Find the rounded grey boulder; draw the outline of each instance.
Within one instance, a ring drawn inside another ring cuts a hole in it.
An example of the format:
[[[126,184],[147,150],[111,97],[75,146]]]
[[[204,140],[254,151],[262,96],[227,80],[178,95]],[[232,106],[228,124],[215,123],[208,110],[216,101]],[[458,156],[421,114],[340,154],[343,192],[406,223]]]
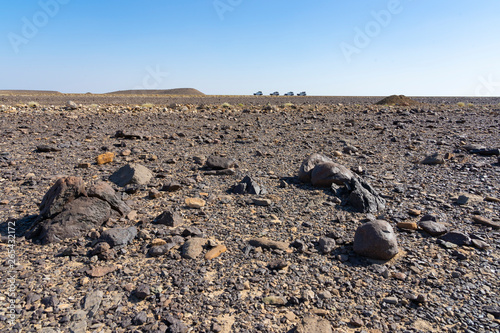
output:
[[[381,220],[377,220],[369,222],[362,225],[356,230],[354,240],[354,250],[357,254],[374,259],[384,260],[388,260],[394,257],[399,251],[396,236],[391,226],[388,222]]]
[[[301,166],[299,170],[298,176],[300,181],[305,183],[309,183],[311,180],[311,175],[312,171],[316,165],[323,163],[329,162],[333,161],[329,158],[323,155],[316,153],[310,155],[303,161]]]
[[[318,187],[330,187],[334,183],[338,185],[342,185],[346,182],[350,182],[355,176],[351,171],[342,165],[334,162],[327,162],[325,163],[317,164],[314,168],[311,173],[311,182],[313,186]]]

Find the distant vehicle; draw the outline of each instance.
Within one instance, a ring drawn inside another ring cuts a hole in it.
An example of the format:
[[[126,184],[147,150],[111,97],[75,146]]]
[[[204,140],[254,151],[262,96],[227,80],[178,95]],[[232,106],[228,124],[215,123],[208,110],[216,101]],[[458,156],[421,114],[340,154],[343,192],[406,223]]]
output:
[[[289,92],[284,95],[285,96],[294,96],[294,93],[293,92]]]
[[[306,96],[306,92],[304,91],[305,92],[301,92],[296,95],[298,96]]]
[[[254,95],[258,96],[262,96],[263,95],[262,91],[257,91],[259,92],[254,93]]]
[[[270,94],[272,96],[279,96],[279,92],[276,91]]]

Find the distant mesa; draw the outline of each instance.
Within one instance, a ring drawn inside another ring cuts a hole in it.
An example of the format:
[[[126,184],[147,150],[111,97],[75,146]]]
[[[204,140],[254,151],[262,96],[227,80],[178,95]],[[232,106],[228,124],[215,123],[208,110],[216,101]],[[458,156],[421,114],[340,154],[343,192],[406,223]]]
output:
[[[7,95],[7,94],[22,95],[22,94],[29,95],[62,95],[62,93],[57,91],[36,90],[35,90],[0,90],[0,94]]]
[[[205,94],[195,89],[191,88],[176,88],[178,89],[155,90],[143,89],[145,90],[126,90],[111,92],[107,94],[130,95],[193,95],[204,96]]]
[[[403,95],[392,95],[388,97],[387,97],[376,103],[374,104],[379,105],[388,105],[407,106],[417,105],[420,104],[420,103],[410,98]]]

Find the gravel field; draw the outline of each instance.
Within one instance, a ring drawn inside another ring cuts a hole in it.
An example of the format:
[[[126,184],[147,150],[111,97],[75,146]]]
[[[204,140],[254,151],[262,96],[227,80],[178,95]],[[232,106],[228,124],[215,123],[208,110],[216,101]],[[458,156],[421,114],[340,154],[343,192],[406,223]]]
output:
[[[186,97],[75,95],[0,95],[0,176],[1,288],[0,331],[28,332],[500,332],[500,160],[500,98],[419,97],[412,99],[423,103],[412,107],[373,105],[382,97],[288,97],[220,96]],[[370,184],[385,204],[375,211],[360,212],[353,208],[348,182],[318,188],[297,178],[303,161],[315,152],[346,168],[351,177]],[[389,260],[371,258],[354,251],[356,229],[375,220],[387,220],[398,242],[398,253]],[[146,167],[140,174],[148,179],[120,185],[116,171],[127,165]],[[55,213],[60,188],[47,192],[61,178],[79,190]],[[257,192],[235,194],[236,187],[247,175]],[[107,214],[96,223],[96,203],[107,207]],[[107,185],[116,205],[98,193]],[[72,200],[90,204],[88,211],[71,205]],[[63,225],[68,220],[80,222],[78,230]],[[75,237],[60,237],[67,232]]]

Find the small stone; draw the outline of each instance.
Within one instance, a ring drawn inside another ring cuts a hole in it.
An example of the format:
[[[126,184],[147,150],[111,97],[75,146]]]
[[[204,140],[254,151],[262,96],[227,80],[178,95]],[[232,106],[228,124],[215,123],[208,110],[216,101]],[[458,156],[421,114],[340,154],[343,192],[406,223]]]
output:
[[[408,212],[409,215],[416,216],[420,216],[422,212],[420,210],[416,209],[410,209]]]
[[[106,242],[112,247],[123,246],[127,245],[133,241],[137,235],[137,228],[134,226],[127,228],[122,228],[118,227],[106,230],[102,233],[99,239],[102,242]]]
[[[150,179],[153,177],[153,173],[147,168],[139,164],[133,164],[133,163],[124,166],[111,175],[109,178],[110,181],[121,187],[123,187],[129,184],[145,185],[149,183]]]
[[[399,222],[398,224],[397,222],[397,227],[401,229],[412,230],[417,230],[418,228],[418,227],[417,223],[413,222]]]
[[[274,261],[273,261],[268,264],[268,268],[271,270],[277,270],[275,271],[281,270],[287,267],[288,267],[289,263],[284,260],[279,259]]]
[[[233,168],[235,165],[235,161],[232,159],[215,155],[211,155],[206,161],[206,166],[211,169],[216,170],[220,170]]]
[[[87,269],[87,274],[91,277],[102,277],[108,274],[113,272],[119,268],[115,265],[111,265],[109,266],[100,266],[94,267],[88,270]]]
[[[70,100],[66,104],[66,109],[71,110],[76,110],[78,107],[78,105],[74,102]]]
[[[163,191],[170,192],[174,192],[178,191],[182,189],[182,185],[180,183],[176,182],[167,182],[169,183],[165,183],[160,190]]]
[[[357,328],[364,326],[364,323],[362,319],[358,316],[353,316],[350,321],[349,324],[355,327],[359,327]]]
[[[154,223],[158,224],[162,224],[171,227],[176,227],[180,226],[184,223],[183,219],[179,213],[175,211],[170,210],[166,210],[168,211],[165,211],[157,217],[154,221]]]
[[[269,296],[263,298],[263,303],[269,305],[279,306],[283,306],[287,304],[287,300],[283,297],[277,296]]]
[[[481,240],[476,239],[472,239],[471,241],[473,246],[478,249],[484,250],[490,248],[490,245],[487,243]]]
[[[146,313],[143,311],[139,313],[133,318],[132,323],[135,325],[139,325],[137,326],[143,325],[147,322],[148,318]]]
[[[464,233],[455,231],[451,232],[449,232],[442,236],[441,235],[441,240],[447,242],[460,246],[465,245],[469,245],[471,244],[471,240],[469,236]]]
[[[397,304],[399,301],[397,297],[387,297],[383,299],[383,302],[389,304]]]
[[[456,203],[459,205],[464,205],[468,203],[469,199],[468,197],[464,195],[460,195],[457,200]]]
[[[421,221],[418,225],[426,232],[432,236],[436,237],[445,234],[448,230],[446,226],[444,224],[436,222],[429,220],[425,221]]]
[[[115,154],[111,152],[107,152],[98,156],[97,155],[96,161],[98,165],[106,164],[109,163],[113,162],[113,161]]]
[[[77,168],[85,169],[89,169],[91,167],[91,163],[79,163],[77,166]]]
[[[161,197],[161,193],[156,189],[150,189],[148,195],[149,199],[156,199]]]
[[[333,238],[325,237],[321,237],[319,240],[319,251],[324,254],[327,254],[333,252],[333,251],[336,247],[336,243],[334,239]]]
[[[434,153],[434,154],[427,156],[421,163],[421,164],[432,165],[438,165],[443,164],[445,163],[445,159],[438,153]]]
[[[222,245],[217,245],[217,246],[213,248],[205,254],[205,258],[206,260],[210,260],[214,259],[219,256],[223,253],[227,251],[227,250],[226,246],[221,244]]]
[[[185,242],[182,248],[182,257],[186,258],[187,259],[196,259],[201,255],[203,251],[203,247],[207,242],[207,240],[203,238],[195,237],[190,239]]]
[[[499,229],[500,227],[500,223],[498,222],[491,221],[490,219],[483,217],[479,215],[474,215],[473,214],[472,219],[475,223],[484,225],[495,229]]]
[[[270,206],[272,203],[273,202],[269,199],[258,198],[254,198],[253,201],[253,203],[257,206]]]
[[[167,242],[166,241],[162,239],[157,238],[153,240],[152,239],[151,246],[161,246],[167,244]]]
[[[148,297],[151,293],[150,288],[149,286],[145,284],[142,284],[136,288],[133,293],[138,299],[143,300]]]
[[[495,197],[487,196],[484,200],[488,202],[491,202],[500,203],[500,199]]]
[[[278,249],[283,251],[290,252],[289,244],[284,242],[270,240],[266,238],[256,238],[248,240],[251,246],[258,247],[274,249]]]
[[[206,204],[205,200],[198,198],[186,198],[185,201],[186,206],[196,209],[200,209],[206,205]]]

